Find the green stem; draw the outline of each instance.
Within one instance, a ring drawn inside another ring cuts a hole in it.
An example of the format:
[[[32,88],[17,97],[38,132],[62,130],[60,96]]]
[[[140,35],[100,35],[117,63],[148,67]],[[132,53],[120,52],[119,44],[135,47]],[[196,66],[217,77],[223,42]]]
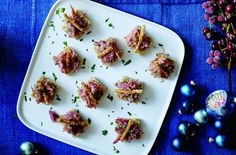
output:
[[[231,72],[232,61],[232,57],[230,56],[228,64],[228,82],[229,90],[229,94],[232,95],[232,85]]]

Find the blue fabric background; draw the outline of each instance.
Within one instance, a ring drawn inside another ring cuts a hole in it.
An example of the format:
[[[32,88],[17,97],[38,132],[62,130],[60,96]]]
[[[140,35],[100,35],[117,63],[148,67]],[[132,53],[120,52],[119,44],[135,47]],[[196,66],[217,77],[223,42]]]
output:
[[[0,3],[0,92],[0,155],[9,155],[18,154],[19,146],[23,141],[31,141],[37,143],[44,154],[70,155],[75,154],[92,154],[87,152],[46,137],[34,132],[27,128],[15,117],[16,113],[16,104],[21,85],[24,77],[35,45],[44,21],[49,11],[55,0],[2,0]],[[188,82],[193,79],[201,87],[200,96],[202,97],[197,100],[197,104],[202,105],[208,93],[216,89],[227,89],[227,71],[223,69],[219,69],[214,71],[205,62],[208,55],[209,48],[209,44],[202,35],[201,28],[208,23],[203,18],[203,10],[201,7],[202,0],[109,0],[99,0],[101,3],[138,16],[163,25],[175,31],[184,41],[186,49],[186,56],[182,70],[174,96],[160,132],[152,149],[150,154],[182,154],[174,152],[171,148],[171,139],[177,134],[176,127],[180,120],[188,120],[192,121],[191,115],[182,116],[178,116],[177,112],[182,99],[179,90],[181,84]],[[208,137],[212,136],[216,133],[211,126],[207,126],[199,131],[199,133],[194,139],[191,151],[181,153],[186,154],[236,154],[236,150],[232,149],[221,149],[212,144],[208,143]],[[233,80],[233,89],[236,90],[236,81]],[[236,79],[235,69],[233,70],[233,79]]]

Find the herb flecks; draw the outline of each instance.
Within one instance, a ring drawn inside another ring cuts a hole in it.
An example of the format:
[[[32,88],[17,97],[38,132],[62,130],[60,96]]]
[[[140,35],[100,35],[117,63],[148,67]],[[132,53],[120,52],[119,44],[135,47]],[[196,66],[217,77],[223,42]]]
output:
[[[126,66],[132,62],[130,58],[129,60],[127,60],[124,64],[124,66]]]
[[[107,98],[111,101],[113,101],[113,96],[109,94],[108,94]]]
[[[42,75],[45,75],[47,73],[44,71],[43,70]]]
[[[93,73],[96,67],[96,64],[93,64],[92,68],[91,66],[91,70]]]
[[[128,115],[132,116],[132,115],[129,111],[128,113],[127,111]]]
[[[56,77],[55,73],[52,73],[54,80],[55,81],[57,81],[57,75]]]
[[[56,95],[56,99],[57,101],[61,101],[61,99],[57,93]]]
[[[55,31],[55,26],[53,21],[50,21],[48,25],[48,26],[53,28],[53,31]]]
[[[85,34],[89,35],[92,31],[90,31]]]
[[[108,18],[104,21],[107,22],[108,22],[109,18]]]
[[[78,99],[81,99],[79,98],[81,97],[77,96],[72,95],[73,98],[71,99],[72,103],[72,104],[76,103]]]
[[[67,48],[68,44],[67,41],[64,41],[63,43]]]
[[[92,119],[88,118],[88,124],[91,124],[91,120]]]
[[[113,146],[113,149],[115,153],[119,153],[120,151],[119,150],[114,147],[116,146]]]
[[[142,101],[142,104],[146,104],[146,102]]]
[[[108,134],[108,131],[106,130],[102,130],[102,135],[104,135],[104,136]]]

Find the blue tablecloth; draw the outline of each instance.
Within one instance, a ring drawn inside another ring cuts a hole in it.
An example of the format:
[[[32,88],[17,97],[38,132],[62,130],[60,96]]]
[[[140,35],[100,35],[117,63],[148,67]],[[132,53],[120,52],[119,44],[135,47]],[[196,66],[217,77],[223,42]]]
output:
[[[34,48],[44,21],[49,11],[55,0],[4,0],[0,2],[0,82],[0,151],[1,155],[9,155],[18,154],[19,146],[23,141],[30,141],[38,143],[44,154],[70,155],[71,154],[90,154],[90,153],[49,138],[32,131],[23,125],[16,116],[16,104],[21,85],[24,77]],[[216,89],[227,89],[227,71],[223,69],[212,71],[211,67],[204,62],[208,56],[209,44],[202,35],[201,28],[208,23],[203,18],[203,10],[201,7],[202,0],[99,0],[101,3],[138,16],[163,25],[175,31],[184,41],[186,49],[186,56],[182,70],[174,96],[160,132],[152,149],[150,154],[181,154],[175,152],[171,147],[171,139],[177,134],[176,127],[180,120],[188,120],[192,121],[191,115],[185,116],[178,116],[177,112],[181,101],[181,96],[179,92],[179,88],[181,84],[188,82],[193,79],[202,88],[200,92],[201,98],[199,98],[197,104],[204,104],[204,100],[208,93]],[[208,136],[214,136],[215,132],[209,125],[201,130],[192,143],[192,149],[184,154],[236,154],[236,151],[231,149],[221,149],[212,144],[208,143]],[[234,91],[236,87],[235,79],[233,84]],[[236,78],[234,69],[232,79]]]

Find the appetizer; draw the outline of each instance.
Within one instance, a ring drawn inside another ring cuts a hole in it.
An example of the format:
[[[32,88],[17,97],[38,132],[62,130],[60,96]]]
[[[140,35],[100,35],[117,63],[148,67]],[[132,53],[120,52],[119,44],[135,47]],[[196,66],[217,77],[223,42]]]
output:
[[[135,80],[128,77],[123,77],[123,79],[122,80],[117,82],[115,85],[118,89],[115,90],[115,92],[120,99],[129,101],[130,102],[135,102],[135,103],[139,101],[139,98],[143,91],[143,83],[138,80]]]
[[[128,46],[133,49],[134,49],[134,51],[138,54],[142,54],[144,50],[151,47],[152,41],[151,37],[148,36],[145,32],[145,26],[138,26],[133,30],[132,31],[129,35],[128,34],[125,38],[126,41]]]
[[[74,136],[78,136],[86,130],[84,129],[88,126],[88,122],[86,121],[82,118],[77,110],[72,110],[63,115],[59,116],[55,111],[51,111],[50,109],[49,113],[50,117],[53,123],[54,122],[62,123],[64,127],[63,126],[63,130]]]
[[[123,52],[119,49],[117,44],[117,40],[113,38],[109,38],[106,40],[101,40],[94,43],[95,50],[97,54],[97,56],[100,60],[101,58],[102,63],[107,64],[105,65],[110,65],[112,63],[118,61],[116,60],[120,60],[123,55]]]
[[[75,72],[79,69],[82,64],[82,60],[80,56],[79,56],[77,52],[75,52],[72,48],[68,47],[66,48],[57,56],[55,56],[53,57],[55,65],[58,65],[62,73],[67,74],[72,73],[70,72]]]
[[[149,66],[149,70],[154,77],[167,78],[169,77],[172,72],[173,72],[175,67],[174,65],[175,61],[173,59],[169,58],[170,57],[166,54],[162,53],[158,53],[157,55],[156,53],[156,56],[154,60],[152,60]]]
[[[82,88],[78,90],[78,93],[81,99],[85,102],[86,102],[87,106],[87,107],[92,108],[96,108],[97,105],[99,100],[100,100],[103,95],[107,92],[107,88],[100,82],[96,79],[94,78],[92,79],[86,83],[82,82],[82,84],[81,82]]]
[[[76,10],[71,6],[72,11],[72,15],[70,16],[65,13],[64,15],[65,19],[63,26],[63,30],[67,33],[69,37],[73,38],[78,39],[87,31],[91,24],[91,21],[87,18],[86,14],[78,10]]]
[[[128,142],[140,139],[143,133],[141,129],[140,120],[138,119],[131,119],[121,118],[117,118],[115,121],[116,125],[115,130],[116,131],[118,135],[117,139],[113,142],[113,144],[117,143],[119,141],[126,141]]]
[[[56,94],[58,90],[58,86],[51,80],[43,76],[36,82],[36,83],[32,89],[32,95],[35,99],[38,104],[40,103],[49,104],[53,101]]]

